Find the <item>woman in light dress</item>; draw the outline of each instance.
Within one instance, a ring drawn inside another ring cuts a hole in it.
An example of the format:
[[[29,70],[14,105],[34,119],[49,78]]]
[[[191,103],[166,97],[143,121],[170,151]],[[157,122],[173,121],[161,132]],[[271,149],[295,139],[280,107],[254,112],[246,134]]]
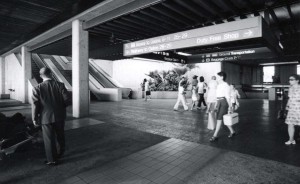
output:
[[[230,86],[230,94],[232,107],[232,111],[234,111],[238,109],[239,105],[239,103],[237,99],[240,98],[240,95],[238,91],[233,84],[231,85]]]
[[[286,142],[284,143],[287,145],[296,144],[295,139],[294,141],[295,125],[300,125],[300,86],[299,84],[300,76],[295,74],[289,77],[289,81],[290,85],[289,92],[288,97],[289,95],[289,99],[286,106],[286,110],[288,110],[287,117],[285,121],[286,124],[288,124],[288,128],[289,140]]]
[[[211,80],[208,84],[207,101],[208,105],[207,105],[208,107],[206,112],[208,113],[208,123],[207,128],[211,130],[214,130],[216,125],[216,111],[215,111],[217,99],[216,96],[217,83],[216,78],[215,76],[212,76]]]

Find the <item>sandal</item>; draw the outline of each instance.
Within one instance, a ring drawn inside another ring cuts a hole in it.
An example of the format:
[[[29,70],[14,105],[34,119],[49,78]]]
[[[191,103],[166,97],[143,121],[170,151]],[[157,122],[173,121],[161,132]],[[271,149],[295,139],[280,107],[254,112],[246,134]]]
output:
[[[211,137],[209,141],[212,142],[219,140],[218,139],[218,137],[213,137],[215,136]]]
[[[228,138],[233,138],[231,137],[236,136],[236,135],[235,131],[234,133],[230,133],[228,136]]]

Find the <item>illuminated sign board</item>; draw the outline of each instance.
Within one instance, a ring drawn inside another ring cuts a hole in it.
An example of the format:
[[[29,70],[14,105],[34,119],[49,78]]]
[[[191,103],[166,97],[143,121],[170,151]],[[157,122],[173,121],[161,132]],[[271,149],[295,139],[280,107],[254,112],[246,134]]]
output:
[[[259,17],[252,18],[231,22],[190,30],[167,35],[152,38],[129,43],[124,44],[124,56],[130,56],[137,55],[154,52],[170,50],[184,48],[209,45],[246,39],[262,37],[262,19],[263,18]]]
[[[162,52],[155,52],[147,54],[140,55],[139,57],[149,59],[159,60],[169,62],[185,64],[187,63],[187,57],[182,55],[177,54],[172,52],[164,51],[160,51]]]
[[[259,48],[253,48],[249,49],[237,50],[221,52],[210,53],[194,55],[189,57],[189,62],[193,62],[191,63],[198,62],[196,63],[202,62],[200,63],[207,62],[215,62],[230,61],[247,60],[263,58],[268,58],[274,56],[274,54],[266,47],[263,47]]]

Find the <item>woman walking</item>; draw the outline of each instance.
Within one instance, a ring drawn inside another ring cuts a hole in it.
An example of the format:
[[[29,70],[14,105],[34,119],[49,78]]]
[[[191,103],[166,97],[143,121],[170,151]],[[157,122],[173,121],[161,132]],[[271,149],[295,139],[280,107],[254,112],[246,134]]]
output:
[[[295,125],[300,125],[300,87],[299,83],[300,77],[299,75],[294,74],[289,77],[289,82],[291,86],[290,85],[289,92],[289,98],[286,106],[286,110],[288,110],[287,119],[286,117],[285,123],[288,124],[288,128],[289,140],[286,142],[284,143],[287,145],[296,144],[295,139],[294,141]]]
[[[217,73],[217,80],[218,84],[216,92],[217,102],[217,108],[216,106],[217,112],[217,123],[215,131],[213,137],[209,140],[212,142],[217,140],[219,138],[217,137],[221,127],[223,120],[223,115],[224,115],[231,111],[232,106],[231,108],[230,92],[230,88],[228,84],[228,83],[225,82],[226,78],[226,73],[224,72],[221,72]],[[230,131],[229,138],[233,137],[235,134],[235,132],[232,126],[227,126]]]

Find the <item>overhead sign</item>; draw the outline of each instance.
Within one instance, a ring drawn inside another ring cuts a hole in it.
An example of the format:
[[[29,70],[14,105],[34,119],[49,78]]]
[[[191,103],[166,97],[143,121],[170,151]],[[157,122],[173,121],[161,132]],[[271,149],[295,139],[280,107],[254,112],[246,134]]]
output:
[[[248,60],[252,59],[265,58],[274,56],[274,54],[266,47],[262,47],[260,48],[253,48],[249,49],[237,50],[223,52],[219,52],[202,54],[194,55],[189,57],[189,62],[193,62],[191,63],[198,62],[196,63],[205,62],[216,62],[229,61]]]
[[[134,42],[124,44],[124,56],[128,56],[137,55],[154,52],[161,51],[200,46],[215,44],[240,40],[262,37],[262,19],[263,18],[259,17],[252,18],[231,22],[200,28],[157,37],[152,38]]]
[[[147,54],[140,55],[139,57],[144,58],[158,60],[169,62],[171,62],[185,64],[187,63],[187,57],[185,56],[174,53],[172,52],[162,51],[160,52],[155,52]]]

